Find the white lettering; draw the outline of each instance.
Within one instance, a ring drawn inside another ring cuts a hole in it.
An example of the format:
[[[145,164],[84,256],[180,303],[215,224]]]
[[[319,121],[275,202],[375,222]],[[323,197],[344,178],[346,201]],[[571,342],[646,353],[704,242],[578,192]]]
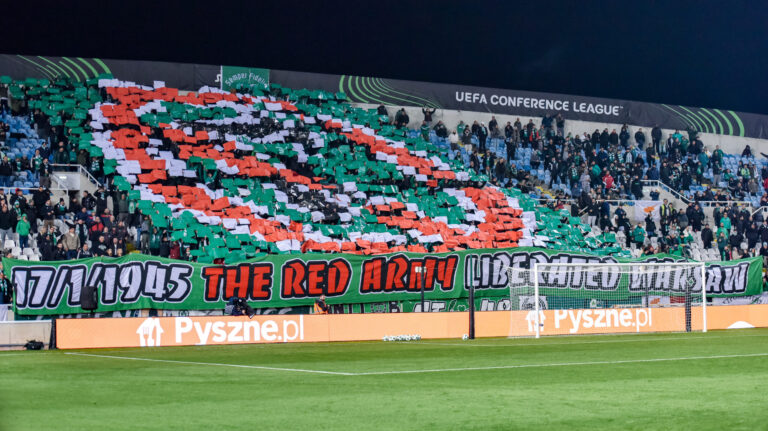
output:
[[[585,312],[583,316],[584,321],[583,326],[585,328],[590,328],[592,327],[594,323],[592,313],[589,313]]]
[[[177,344],[182,344],[182,334],[192,331],[193,323],[191,319],[187,317],[179,317],[175,319],[175,334]]]
[[[606,326],[605,321],[604,323],[605,314],[605,310],[594,310],[594,314],[596,315],[595,328],[605,328]]]
[[[621,326],[626,327],[628,327],[632,325],[632,314],[630,310],[626,309],[622,309],[620,313],[620,322]]]
[[[233,329],[228,333],[227,342],[243,342],[243,336],[238,334],[243,326],[243,322],[239,321],[233,322],[228,322],[227,326]]]
[[[225,341],[227,336],[225,328],[225,322],[221,321],[215,321],[212,325],[214,336],[212,340],[219,343]]]
[[[582,314],[583,310],[577,310],[576,316],[575,314],[574,316],[573,310],[569,310],[569,313],[572,324],[572,326],[570,330],[571,333],[575,333],[578,332],[579,327]],[[590,310],[585,310],[588,311]]]
[[[287,342],[295,340],[299,335],[299,326],[296,321],[290,320],[283,320],[283,341]],[[289,334],[288,328],[291,326],[293,327],[293,335]]]
[[[651,312],[650,308],[645,310],[640,309],[636,310],[635,325],[636,323],[636,331],[640,333],[640,328],[650,324],[650,316]],[[643,317],[643,321],[640,320],[641,314]]]
[[[261,331],[262,338],[267,341],[273,341],[277,338],[276,335],[278,327],[275,321],[270,320],[266,321],[262,324]]]
[[[250,341],[250,334],[253,333],[253,341],[259,341],[260,337],[259,322],[257,321],[249,321],[244,323],[244,330],[243,328],[244,336],[244,341]]]
[[[195,344],[200,345],[206,345],[211,328],[211,323],[207,322],[205,325],[205,329],[204,332],[199,322],[194,322],[194,326],[197,334],[199,342]]]
[[[568,315],[568,310],[555,310],[555,328],[558,329],[560,328],[560,321],[565,319]]]

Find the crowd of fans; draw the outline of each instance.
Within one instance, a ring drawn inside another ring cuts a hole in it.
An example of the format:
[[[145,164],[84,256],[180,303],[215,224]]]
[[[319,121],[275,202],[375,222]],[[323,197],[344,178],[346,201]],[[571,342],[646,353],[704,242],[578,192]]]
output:
[[[717,248],[722,261],[752,256],[763,256],[768,263],[768,222],[759,210],[753,215],[748,207],[735,204],[748,194],[757,195],[761,188],[768,189],[768,165],[760,168],[753,163],[739,162],[737,170],[724,169],[724,151],[717,145],[711,152],[693,129],[684,134],[677,130],[665,137],[658,126],[652,128],[648,134],[640,127],[633,135],[626,124],[618,131],[605,129],[583,134],[565,134],[565,120],[561,114],[552,115],[546,114],[537,127],[532,118],[524,125],[519,118],[502,126],[493,115],[488,123],[475,121],[470,125],[460,122],[450,135],[441,120],[431,128],[439,138],[447,138],[455,156],[461,147],[469,153],[469,167],[479,173],[485,173],[494,185],[516,184],[523,192],[530,192],[535,185],[551,186],[558,183],[568,184],[569,196],[561,191],[554,191],[555,197],[551,202],[552,209],[561,209],[565,200],[571,201],[572,216],[585,216],[589,224],[604,233],[625,232],[625,247],[638,247],[644,256],[658,253],[689,254],[695,235],[705,249]],[[649,214],[642,223],[631,223],[625,208],[620,206],[611,213],[610,201],[659,199],[658,191],[644,195],[643,180],[656,180],[679,192],[690,190],[692,185],[705,185],[693,194],[686,209],[675,210],[666,199],[660,209],[660,218],[656,219]],[[531,148],[530,169],[546,169],[551,173],[549,182],[543,184],[515,163],[517,152],[522,148]],[[506,159],[487,149],[486,143],[488,138],[503,139]],[[425,109],[420,132],[424,138],[429,136],[434,110]],[[402,127],[410,120],[402,108],[395,116],[395,125]],[[705,204],[714,207],[712,225],[708,222],[703,210]],[[745,157],[755,156],[748,144],[740,156]],[[763,194],[760,199],[760,206],[768,206],[768,195]],[[380,105],[379,114],[386,115],[386,108]],[[712,174],[711,178],[704,178],[709,169]]]
[[[758,191],[757,182],[768,186],[768,168],[758,169],[753,163],[741,164],[736,173],[723,168],[723,152],[718,146],[711,153],[695,132],[682,133],[677,131],[664,138],[660,128],[654,126],[647,135],[642,128],[630,134],[629,127],[578,134],[565,133],[565,120],[562,115],[545,115],[537,126],[531,118],[525,125],[520,119],[501,125],[494,116],[487,122],[460,123],[451,133],[442,121],[434,121],[435,109],[425,107],[419,133],[427,140],[433,130],[436,136],[449,142],[455,156],[460,147],[469,153],[469,167],[477,173],[484,173],[494,185],[516,185],[525,194],[540,185],[566,184],[573,202],[572,215],[585,216],[589,223],[605,233],[623,230],[626,235],[626,246],[635,245],[647,254],[684,250],[696,233],[706,248],[717,246],[723,259],[768,253],[768,224],[759,212],[754,215],[732,206],[717,210],[712,226],[706,222],[701,206],[694,202],[686,210],[675,211],[665,201],[659,223],[650,217],[633,227],[621,206],[613,214],[605,200],[644,199],[642,180],[659,180],[676,190],[687,190],[691,185],[708,184],[706,189],[696,194],[694,201],[730,201]],[[137,210],[135,201],[111,187],[114,174],[104,174],[102,157],[93,156],[70,141],[65,127],[51,126],[45,114],[22,103],[13,114],[26,116],[43,142],[29,161],[26,156],[10,159],[4,154],[0,155],[0,187],[9,187],[20,172],[25,172],[41,186],[28,197],[20,189],[9,196],[0,188],[0,242],[17,232],[20,246],[25,249],[34,240],[43,260],[59,260],[97,256],[120,256],[134,250],[165,257],[192,259],[191,251],[206,245],[171,240],[166,229],[155,227]],[[68,204],[62,200],[55,204],[50,201],[51,164],[77,163],[84,166],[104,184],[95,194],[72,194]],[[517,166],[517,151],[531,149],[530,169],[543,169],[551,172],[549,184],[542,184],[522,166]],[[377,110],[383,121],[399,128],[407,127],[411,120],[404,109],[397,110],[391,120],[386,107],[380,106]],[[503,140],[506,157],[501,157],[487,148],[488,138]],[[0,147],[11,138],[7,124],[0,124]],[[107,196],[113,197],[115,215],[107,207]],[[713,181],[708,183],[703,175],[708,169],[712,169]],[[748,146],[742,155],[751,156],[751,150]],[[728,183],[728,188],[718,188],[721,181]],[[568,198],[561,190],[556,198]],[[659,238],[651,246],[648,238]],[[746,251],[739,246],[747,242]],[[765,195],[760,203],[768,203]]]

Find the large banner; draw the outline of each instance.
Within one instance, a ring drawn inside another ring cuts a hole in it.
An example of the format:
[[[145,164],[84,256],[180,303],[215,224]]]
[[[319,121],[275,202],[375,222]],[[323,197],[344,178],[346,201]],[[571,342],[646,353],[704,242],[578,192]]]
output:
[[[468,332],[468,312],[451,313],[418,313],[339,315],[279,315],[257,316],[251,319],[244,316],[237,316],[61,319],[57,320],[57,347],[65,349],[202,345],[380,340],[385,336],[419,334],[423,339],[446,338],[459,338]],[[631,308],[615,309],[543,310],[540,317],[540,330],[542,335],[559,334],[602,334],[668,332],[681,332],[686,330],[686,317],[684,307],[666,308]],[[535,331],[533,311],[477,312],[475,316],[476,337],[533,336]],[[736,328],[768,327],[768,304],[707,307],[707,330]],[[693,331],[702,330],[701,307],[693,307],[690,324]]]
[[[734,111],[591,97],[447,84],[443,84],[346,75],[335,75],[214,65],[87,58],[19,55],[0,55],[0,75],[8,75],[15,79],[68,77],[76,81],[85,81],[108,73],[117,78],[151,86],[155,80],[164,81],[167,86],[196,92],[202,86],[229,88],[228,80],[233,83],[242,79],[252,83],[272,82],[295,89],[304,88],[346,93],[352,102],[406,106],[426,106],[443,109],[484,112],[532,117],[561,113],[566,119],[641,126],[685,130],[689,128],[708,133],[768,139],[768,116]]]
[[[21,315],[82,313],[81,296],[84,286],[94,286],[98,293],[98,312],[134,309],[161,309],[194,310],[222,309],[231,297],[245,298],[256,308],[310,306],[320,295],[325,295],[330,305],[376,303],[396,301],[420,302],[422,290],[426,301],[466,300],[469,285],[474,286],[478,299],[509,297],[510,286],[523,287],[531,283],[518,275],[511,280],[506,269],[510,267],[529,268],[534,263],[594,263],[617,262],[615,258],[535,248],[464,251],[430,255],[405,253],[371,256],[336,254],[269,255],[232,265],[201,264],[136,254],[120,258],[97,258],[59,262],[36,262],[3,258],[3,270],[15,287],[14,301],[16,312]],[[619,267],[601,267],[590,272],[573,271],[572,267],[562,267],[562,271],[545,274],[540,281],[540,292],[552,303],[558,298],[610,300],[615,304],[633,304],[643,295],[681,296],[693,287],[692,293],[700,292],[700,270],[690,267],[678,267],[657,277],[649,270],[635,274],[619,274]],[[722,297],[760,294],[762,290],[762,258],[752,258],[737,261],[712,263],[707,266],[706,289],[709,296]],[[637,260],[621,260],[625,262],[674,262],[676,257],[663,255]]]

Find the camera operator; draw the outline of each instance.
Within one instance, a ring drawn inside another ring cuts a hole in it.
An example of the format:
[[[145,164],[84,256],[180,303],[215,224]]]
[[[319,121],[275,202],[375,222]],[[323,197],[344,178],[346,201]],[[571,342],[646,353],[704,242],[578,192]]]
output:
[[[321,295],[320,298],[315,301],[314,306],[314,314],[328,314],[329,312],[329,306],[326,304],[325,299],[325,295]]]
[[[226,306],[224,311],[226,315],[237,316],[247,315],[251,319],[255,314],[254,309],[248,305],[248,304],[245,300],[241,298],[233,297],[228,302]]]

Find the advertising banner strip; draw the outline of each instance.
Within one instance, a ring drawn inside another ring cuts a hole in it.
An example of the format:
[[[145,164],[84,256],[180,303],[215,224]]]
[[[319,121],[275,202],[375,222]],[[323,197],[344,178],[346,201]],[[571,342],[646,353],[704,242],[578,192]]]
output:
[[[566,119],[641,126],[685,130],[692,128],[700,132],[768,139],[768,116],[734,111],[591,97],[472,86],[355,76],[312,73],[229,66],[90,58],[19,55],[0,54],[0,75],[7,75],[16,80],[69,78],[76,82],[84,82],[106,75],[148,86],[159,79],[169,86],[187,91],[196,91],[203,86],[216,87],[224,89],[265,85],[273,82],[289,88],[344,92],[352,102],[421,107],[525,116],[541,118],[544,114],[562,114]]]
[[[475,297],[509,297],[510,286],[524,287],[531,283],[521,280],[510,280],[506,270],[509,266],[527,268],[534,263],[597,263],[618,262],[615,258],[535,248],[521,248],[461,251],[441,254],[419,254],[411,253],[369,256],[338,254],[269,255],[231,265],[211,265],[133,254],[120,258],[100,258],[55,262],[36,262],[3,258],[3,270],[13,285],[15,312],[21,315],[50,315],[82,313],[81,296],[84,288],[95,287],[98,294],[98,312],[139,309],[205,310],[222,309],[231,297],[245,298],[254,308],[279,308],[311,305],[323,294],[330,305],[376,303],[392,301],[420,301],[423,286],[424,298],[430,301],[461,299],[468,297],[468,285],[475,287]],[[619,267],[602,267],[592,272],[579,273],[571,267],[562,267],[562,273],[547,274],[540,282],[540,294],[555,302],[557,297],[621,301],[629,305],[644,295],[681,296],[693,285],[691,293],[700,292],[700,271],[679,267],[664,272],[664,277],[649,276],[649,271],[633,274],[619,273]],[[707,265],[706,288],[709,297],[730,297],[761,294],[762,289],[762,259],[758,258],[712,263]],[[643,263],[673,262],[681,259],[665,254],[647,258],[621,261]]]
[[[65,319],[57,319],[57,347],[64,349],[173,346],[348,341],[380,340],[385,336],[418,334],[424,339],[459,338],[468,331],[468,314],[464,312],[448,313],[410,313],[343,315],[284,315],[256,316],[251,319],[241,316]],[[573,310],[543,310],[542,333],[594,334],[669,332],[683,332],[686,326],[684,307],[666,308],[583,309]],[[534,332],[530,311],[476,312],[476,336],[481,337],[531,336]],[[768,327],[768,305],[735,305],[712,307],[707,310],[708,330],[751,327]],[[701,329],[700,307],[692,307],[692,330],[697,331]]]

